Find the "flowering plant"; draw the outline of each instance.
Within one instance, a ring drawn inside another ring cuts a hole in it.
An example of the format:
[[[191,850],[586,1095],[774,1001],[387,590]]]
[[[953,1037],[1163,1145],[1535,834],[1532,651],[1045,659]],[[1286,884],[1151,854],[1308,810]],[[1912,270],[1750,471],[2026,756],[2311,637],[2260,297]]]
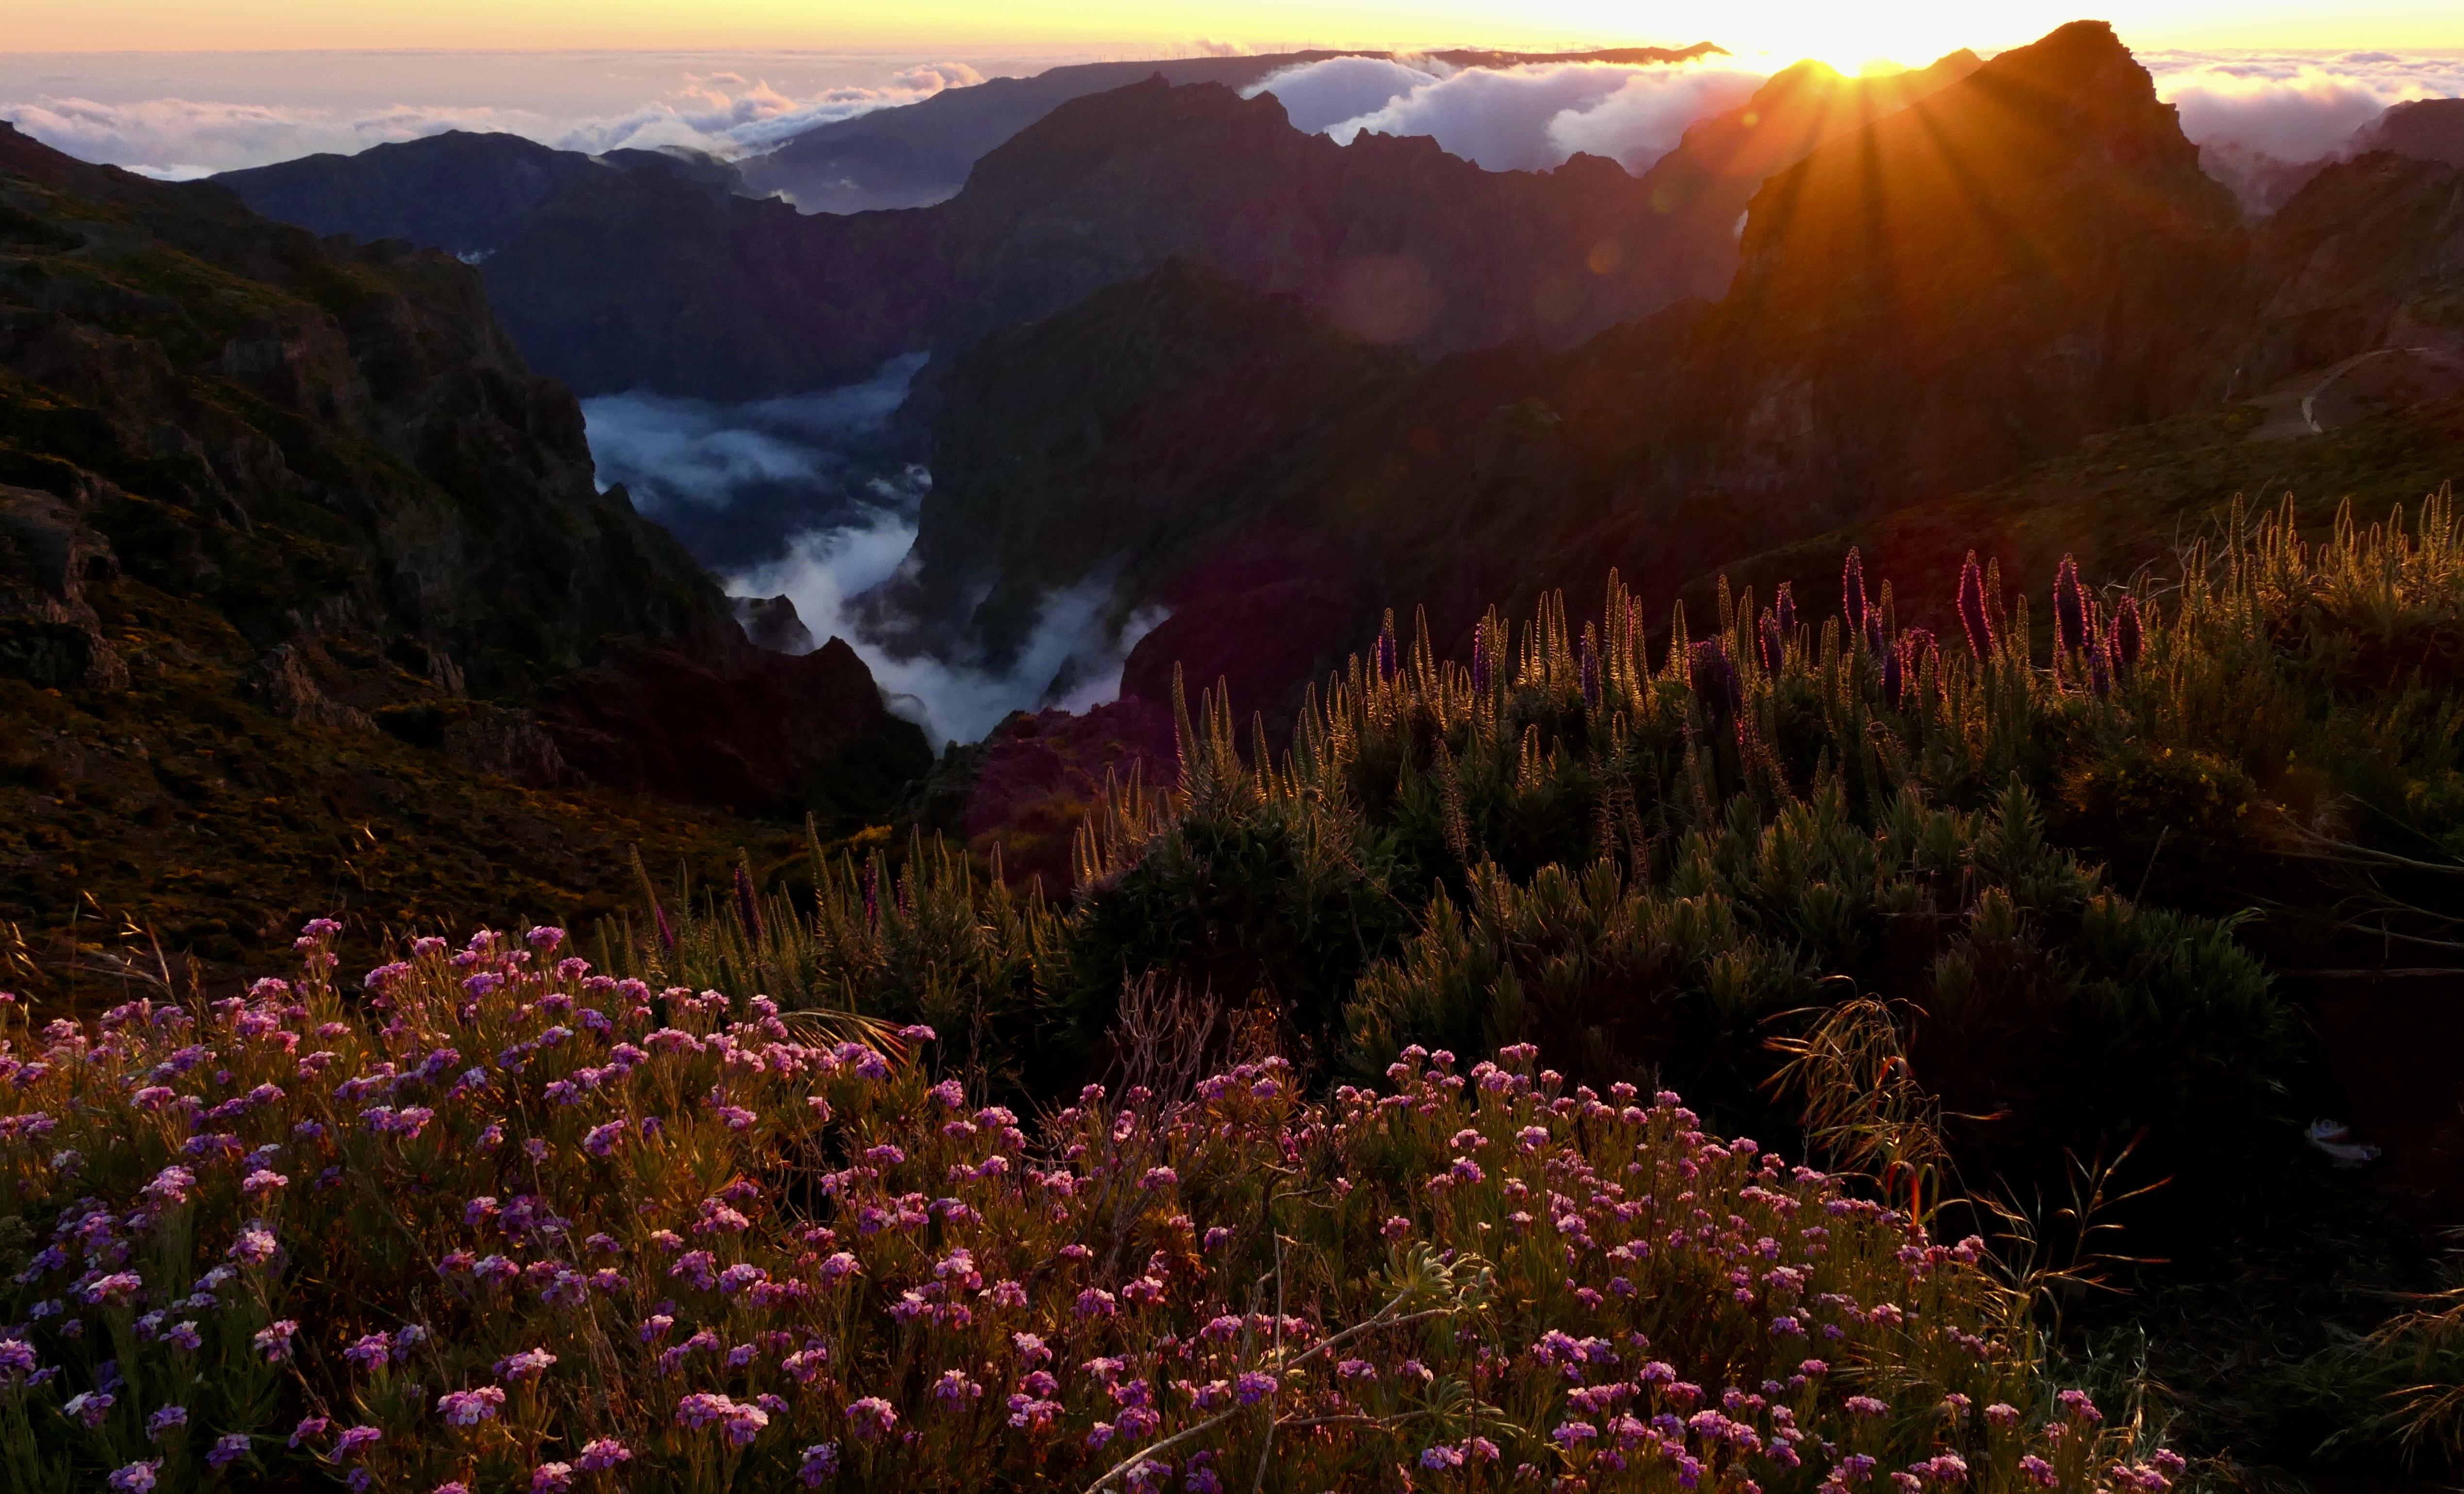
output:
[[[36,1030],[19,1002],[0,1004],[0,1175],[24,1238],[0,1334],[0,1462],[11,1489],[241,1486],[320,1468],[351,1486],[460,1494],[475,1489],[917,1487],[1485,1486],[1567,1477],[1604,1489],[2163,1486],[2178,1461],[2102,1425],[2092,1403],[2039,1379],[2026,1320],[1977,1256],[1746,1140],[1710,1137],[1674,1095],[1570,1087],[1526,1044],[1467,1067],[1447,1054],[1406,1049],[1383,1091],[1347,1087],[1315,1104],[1273,1057],[1206,1080],[1182,1103],[1090,1088],[1038,1130],[929,1072],[930,1030],[826,1029],[766,1001],[611,979],[557,953],[557,933],[421,942],[345,998],[321,920],[301,938],[302,973],[198,1009],[143,1001]]]

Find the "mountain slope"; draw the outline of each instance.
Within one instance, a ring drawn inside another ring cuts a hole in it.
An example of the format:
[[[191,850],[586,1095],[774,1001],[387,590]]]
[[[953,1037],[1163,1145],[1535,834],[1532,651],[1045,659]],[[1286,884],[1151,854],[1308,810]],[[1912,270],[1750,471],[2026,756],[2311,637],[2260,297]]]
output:
[[[615,877],[612,857],[583,867],[573,847],[606,841],[592,821],[631,821],[655,842],[708,850],[715,819],[522,792],[594,783],[748,809],[836,808],[849,762],[922,756],[918,734],[888,719],[869,674],[843,643],[796,659],[753,648],[714,581],[617,491],[598,491],[573,396],[525,368],[467,265],[396,242],[362,246],[263,221],[218,186],[163,184],[79,163],[0,127],[0,716],[10,721],[0,917],[44,928],[75,915],[80,894],[209,870],[221,889],[197,939],[253,938],[252,919],[319,906],[342,877],[385,918],[431,913],[475,864],[578,895]]]

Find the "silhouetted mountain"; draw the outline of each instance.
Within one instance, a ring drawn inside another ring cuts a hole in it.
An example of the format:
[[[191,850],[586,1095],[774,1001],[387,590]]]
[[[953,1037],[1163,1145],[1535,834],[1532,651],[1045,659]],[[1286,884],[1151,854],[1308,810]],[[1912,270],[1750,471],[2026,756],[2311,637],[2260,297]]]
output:
[[[853,382],[900,353],[956,347],[1186,256],[1257,288],[1300,294],[1363,335],[1437,354],[1527,336],[1563,346],[1718,278],[1734,258],[1733,211],[1753,169],[1824,139],[1833,127],[1959,75],[1957,58],[1902,82],[1782,86],[1773,108],[1777,151],[1727,149],[1692,174],[1639,181],[1613,162],[1579,154],[1552,172],[1488,172],[1420,139],[1366,135],[1348,146],[1295,130],[1271,94],[1249,100],[1218,83],[1173,87],[1162,78],[1066,101],[975,164],[964,191],[935,208],[821,216],[709,190],[673,171],[608,169],[576,156],[548,167],[527,144],[487,155],[468,137],[404,144],[320,207],[297,197],[364,157],[234,181],[259,200],[327,227],[382,199],[390,180],[425,192],[480,158],[495,206],[455,218],[456,231],[491,235],[483,271],[499,312],[534,363],[588,394],[641,388],[730,401]],[[404,213],[387,208],[365,226],[399,227]]]
[[[137,670],[93,600],[97,588],[122,578],[239,657],[238,691],[278,716],[363,733],[381,725],[498,775],[552,784],[575,769],[600,782],[753,809],[794,798],[852,742],[892,729],[866,670],[844,646],[793,659],[749,644],[716,586],[665,532],[636,516],[622,490],[598,491],[576,401],[563,387],[532,373],[489,311],[475,270],[394,239],[364,246],[267,222],[217,185],[168,185],[77,162],[0,126],[0,473],[9,519],[6,672],[48,684],[116,690]]]
[[[2388,151],[2416,160],[2464,167],[2464,98],[2409,100],[2392,106],[2378,119],[2355,135],[2355,152]]]
[[[322,153],[265,167],[226,172],[213,179],[236,192],[259,214],[325,234],[347,234],[364,240],[397,238],[468,256],[483,256],[501,247],[523,217],[583,182],[649,168],[702,188],[706,195],[721,200],[743,184],[735,167],[694,151],[621,149],[595,156],[547,146],[517,135],[455,130],[413,142],[382,144],[351,156]]]
[[[2432,335],[2455,291],[2453,168],[2379,155],[2332,170],[2255,240],[2136,63],[2104,26],[2083,23],[1992,59],[1960,81],[1830,142],[1759,187],[1744,234],[1745,261],[1722,302],[1684,301],[1561,352],[1521,344],[1405,367],[1370,361],[1335,319],[1189,272],[1164,271],[981,344],[945,368],[932,456],[936,480],[911,571],[888,593],[969,645],[1014,647],[1042,590],[1113,574],[1120,612],[1162,602],[1174,614],[1133,653],[1125,683],[1155,699],[1180,661],[1200,683],[1228,673],[1246,711],[1356,648],[1384,598],[1427,599],[1444,638],[1488,600],[1582,580],[1614,562],[1643,591],[1675,590],[1741,556],[1952,500],[2120,430],[2149,429],[2262,392],[2285,373]],[[2347,401],[2357,413],[2437,396],[2442,366],[2416,358]],[[1285,368],[1309,397],[1287,414],[1276,391]],[[2271,417],[2242,406],[2246,417],[2220,440],[2246,440]],[[1216,422],[1173,413],[1197,389]]]
[[[757,193],[782,192],[807,212],[843,212],[930,205],[957,194],[979,158],[1068,100],[1162,76],[1171,84],[1214,83],[1240,90],[1285,69],[1342,56],[1389,56],[1384,53],[1309,51],[1270,55],[1096,63],[1056,67],[1027,78],[996,78],[972,86],[944,90],[916,103],[874,111],[807,130],[769,152],[742,163],[747,183]],[[1575,61],[1642,64],[1681,61],[1722,50],[1705,43],[1682,50],[1634,48],[1563,55],[1456,50],[1433,55],[1436,60],[1459,68]]]
[[[1801,61],[1770,78],[1746,103],[1690,124],[1678,146],[1648,167],[1641,175],[1654,210],[1671,222],[1649,246],[1652,272],[1676,292],[1715,298],[1726,291],[1738,267],[1736,241],[1746,210],[1766,178],[1796,163],[1819,145],[1964,78],[1981,64],[1973,53],[1963,50],[1947,56],[1925,69],[1877,77],[1847,78],[1819,61]]]

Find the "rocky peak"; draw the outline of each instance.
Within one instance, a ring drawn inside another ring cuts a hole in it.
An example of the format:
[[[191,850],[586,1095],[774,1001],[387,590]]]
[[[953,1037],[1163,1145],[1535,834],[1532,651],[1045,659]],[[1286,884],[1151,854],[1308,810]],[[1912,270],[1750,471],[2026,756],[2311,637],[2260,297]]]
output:
[[[2063,447],[2089,432],[2140,422],[2224,395],[2229,368],[2211,346],[2233,297],[2245,237],[2229,192],[2202,173],[2171,108],[2106,25],[2082,21],[1996,57],[1959,81],[1823,146],[1764,185],[1750,207],[1736,282],[1698,345],[1705,375],[1695,425],[1706,461],[1729,484],[1772,492],[1826,466],[1876,499],[1955,489]]]

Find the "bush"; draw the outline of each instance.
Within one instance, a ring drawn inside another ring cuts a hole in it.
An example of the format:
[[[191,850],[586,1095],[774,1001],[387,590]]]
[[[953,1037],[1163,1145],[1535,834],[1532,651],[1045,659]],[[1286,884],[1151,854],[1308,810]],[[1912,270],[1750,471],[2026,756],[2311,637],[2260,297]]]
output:
[[[558,930],[419,947],[342,998],[321,922],[301,938],[305,972],[206,1008],[135,1002],[86,1027],[19,1018],[0,1053],[0,1171],[20,1263],[0,1351],[0,1452],[11,1489],[250,1486],[317,1478],[399,1489],[1164,1487],[1487,1486],[1556,1473],[1603,1488],[1837,1489],[1903,1469],[1906,1486],[2160,1488],[2180,1463],[2040,1379],[2022,1295],[1996,1283],[1970,1240],[1953,1246],[1744,1140],[1715,1140],[1673,1096],[1571,1089],[1519,1045],[1461,1074],[1452,1056],[1405,1050],[1384,1094],[1347,1088],[1315,1104],[1273,1058],[1208,1080],[1185,1104],[1091,1089],[1037,1129],[930,1072],[931,1032],[830,1029],[753,999],[610,979],[558,954]]]

